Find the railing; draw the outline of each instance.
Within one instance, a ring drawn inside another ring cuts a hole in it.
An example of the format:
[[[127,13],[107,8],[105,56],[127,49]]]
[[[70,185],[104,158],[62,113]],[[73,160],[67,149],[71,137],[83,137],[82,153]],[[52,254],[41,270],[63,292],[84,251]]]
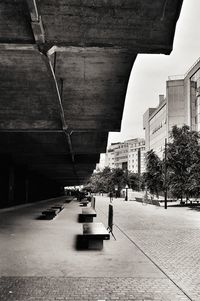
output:
[[[173,76],[168,76],[168,80],[183,80],[185,76],[183,75],[171,75]]]
[[[184,75],[176,75],[168,76],[168,80],[183,80],[190,72],[200,61],[200,56],[195,62]]]
[[[185,76],[185,78],[194,67],[196,65],[200,62],[200,56],[195,62],[189,69],[186,73]]]

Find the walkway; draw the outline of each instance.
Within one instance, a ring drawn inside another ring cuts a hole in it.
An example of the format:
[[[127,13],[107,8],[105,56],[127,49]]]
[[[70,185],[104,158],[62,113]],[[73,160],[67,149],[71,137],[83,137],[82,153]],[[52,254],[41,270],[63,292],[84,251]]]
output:
[[[21,207],[17,209],[0,211],[0,301],[46,301],[65,300],[90,301],[106,300],[123,301],[127,300],[144,301],[156,300],[173,301],[200,300],[199,276],[200,272],[200,212],[186,208],[168,208],[168,210],[150,205],[144,205],[131,201],[126,202],[121,199],[113,199],[116,242],[111,236],[111,241],[105,241],[103,251],[76,251],[75,246],[76,235],[82,233],[82,226],[77,221],[77,216],[82,210],[75,201],[65,205],[65,209],[52,221],[38,219],[40,212],[50,204],[54,204],[56,200]],[[96,221],[102,221],[106,226],[109,199],[105,197],[97,197],[96,204],[97,216]]]

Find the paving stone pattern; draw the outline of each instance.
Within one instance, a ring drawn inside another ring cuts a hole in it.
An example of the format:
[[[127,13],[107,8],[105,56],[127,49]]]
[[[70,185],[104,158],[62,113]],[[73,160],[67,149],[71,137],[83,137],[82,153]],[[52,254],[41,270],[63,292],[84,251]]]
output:
[[[149,205],[145,206],[135,202],[125,202],[120,200],[113,200],[114,212],[114,233],[117,238],[116,242],[113,238],[104,245],[104,250],[92,252],[86,251],[80,253],[74,249],[73,240],[75,236],[81,228],[81,224],[77,223],[77,215],[80,209],[77,203],[70,203],[56,219],[50,222],[38,220],[38,214],[46,204],[36,204],[31,207],[2,212],[0,220],[0,301],[54,301],[59,300],[80,301],[126,301],[130,300],[141,301],[200,301],[200,219],[200,212],[186,208],[170,208],[166,210]],[[109,198],[96,198],[98,219],[106,225],[107,221]]]
[[[185,301],[189,299],[167,279],[132,278],[86,278],[42,277],[0,277],[0,301],[50,301],[61,300],[76,301],[120,301],[133,301],[131,300],[140,301]]]
[[[126,202],[118,202],[116,201],[114,205],[115,219],[115,223],[124,233],[126,235],[167,275],[170,279],[188,295],[191,300],[196,301],[200,301],[200,217],[200,213],[198,209],[192,210],[189,208],[173,208],[169,207],[167,211],[162,208],[157,208],[151,205],[143,206],[134,202],[126,204]],[[122,215],[122,211],[126,219],[126,221]]]
[[[192,300],[199,301],[200,299],[200,277],[199,279],[200,271],[200,230],[179,230],[177,231],[172,230],[170,231],[164,231],[154,230],[136,231],[132,237],[137,244],[170,278],[190,296]]]

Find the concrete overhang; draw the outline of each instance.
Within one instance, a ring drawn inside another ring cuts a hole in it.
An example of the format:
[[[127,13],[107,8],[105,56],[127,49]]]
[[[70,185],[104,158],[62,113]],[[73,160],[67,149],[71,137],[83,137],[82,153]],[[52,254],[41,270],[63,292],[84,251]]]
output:
[[[175,29],[182,5],[182,0],[144,0],[117,0],[66,0],[7,0],[0,2],[1,19],[0,24],[0,95],[0,152],[2,157],[8,157],[17,165],[21,165],[30,170],[51,178],[62,185],[77,185],[87,180],[99,158],[99,153],[106,150],[108,131],[119,131],[120,129],[127,86],[131,70],[138,53],[160,53],[169,54],[172,49]]]
[[[120,130],[122,115],[129,77],[134,62],[136,57],[133,53],[125,49],[117,48],[93,47],[53,47],[49,52],[50,59],[54,67],[54,71],[58,82],[66,121],[70,129],[75,130],[118,131]]]

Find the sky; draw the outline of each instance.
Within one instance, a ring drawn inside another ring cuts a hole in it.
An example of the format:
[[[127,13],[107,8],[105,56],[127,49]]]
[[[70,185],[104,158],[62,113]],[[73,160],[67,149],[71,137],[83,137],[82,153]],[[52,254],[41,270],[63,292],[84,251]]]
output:
[[[139,54],[137,57],[132,70],[127,91],[121,129],[121,132],[113,133],[114,132],[109,133],[108,146],[113,142],[123,141],[131,138],[144,137],[143,122],[143,113],[150,107],[157,107],[159,100],[159,94],[163,94],[166,95],[166,81],[170,75],[184,75],[200,56],[200,19],[199,15],[200,9],[200,0],[183,0],[183,4],[180,16],[177,23],[173,47],[173,50],[170,55],[154,54]]]

